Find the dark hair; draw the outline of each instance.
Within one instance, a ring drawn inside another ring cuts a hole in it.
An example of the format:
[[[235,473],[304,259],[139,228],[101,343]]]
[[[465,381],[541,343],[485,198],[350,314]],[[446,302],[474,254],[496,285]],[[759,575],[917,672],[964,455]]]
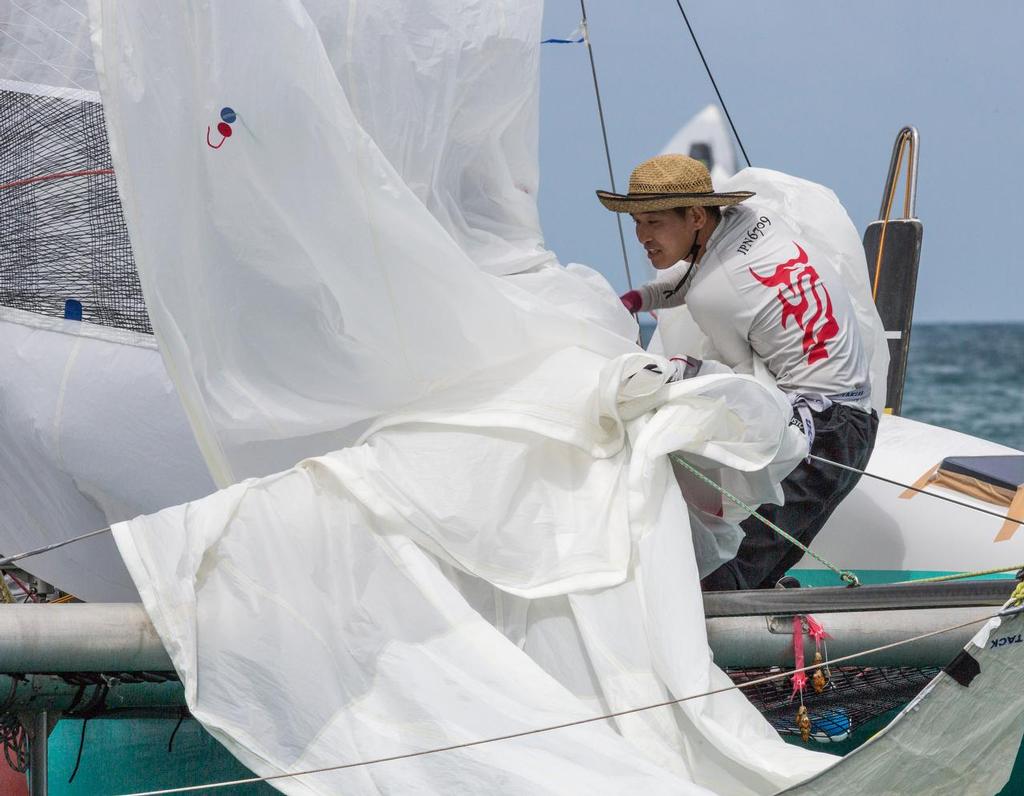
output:
[[[712,220],[716,222],[720,222],[722,217],[722,212],[720,207],[716,206],[702,206]],[[676,213],[685,218],[688,207],[677,207],[673,209]]]

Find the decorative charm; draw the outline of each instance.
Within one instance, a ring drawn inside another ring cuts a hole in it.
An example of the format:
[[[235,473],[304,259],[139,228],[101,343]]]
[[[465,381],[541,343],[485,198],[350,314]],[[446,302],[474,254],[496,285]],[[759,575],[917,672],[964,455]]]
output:
[[[225,106],[220,112],[220,117],[222,121],[218,123],[216,129],[221,136],[221,140],[218,144],[211,143],[211,127],[207,127],[206,142],[209,147],[215,149],[219,149],[227,139],[231,137],[233,133],[231,123],[235,122],[237,118],[236,112],[230,107]]]
[[[811,729],[811,722],[805,705],[800,705],[796,718],[796,723],[800,732],[801,738],[805,743],[809,741]]]
[[[814,664],[818,665],[813,674],[812,679],[812,683],[815,693],[820,694],[824,691],[828,681],[820,665],[823,659],[820,651],[816,651],[814,659]]]

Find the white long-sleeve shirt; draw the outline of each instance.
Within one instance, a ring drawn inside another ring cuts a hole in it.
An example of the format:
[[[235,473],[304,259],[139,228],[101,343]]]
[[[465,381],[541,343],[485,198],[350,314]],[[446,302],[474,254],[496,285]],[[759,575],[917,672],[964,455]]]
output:
[[[708,337],[720,360],[738,372],[752,372],[754,354],[761,358],[784,392],[822,394],[836,401],[869,409],[870,379],[868,362],[861,341],[859,327],[848,295],[835,268],[776,213],[757,206],[756,199],[727,209],[709,240],[704,253],[686,282],[657,280],[639,287],[643,311],[687,304],[696,323]]]

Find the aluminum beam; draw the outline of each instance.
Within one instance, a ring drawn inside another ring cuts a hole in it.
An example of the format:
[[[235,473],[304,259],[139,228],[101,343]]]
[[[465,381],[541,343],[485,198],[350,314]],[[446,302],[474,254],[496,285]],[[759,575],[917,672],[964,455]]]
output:
[[[141,604],[123,603],[106,604],[84,603],[64,605],[30,604],[0,604],[0,673],[37,672],[105,672],[172,671],[173,665]]]
[[[814,613],[831,637],[827,642],[828,656],[833,659],[992,615],[999,609],[982,607],[846,613]],[[707,621],[709,643],[714,653],[715,662],[722,667],[759,667],[770,666],[793,667],[792,616],[766,617],[714,617]],[[849,665],[939,667],[947,665],[984,624],[980,622],[967,627],[852,660]],[[805,662],[811,663],[815,649],[813,641],[804,634]]]
[[[141,604],[22,605],[0,605],[0,673],[47,672],[107,672],[172,671],[172,664]],[[831,591],[822,589],[765,591],[755,595],[760,607],[737,602],[731,607],[742,615],[711,616],[708,620],[709,641],[720,666],[750,666],[785,665],[792,660],[790,621],[784,617],[812,611],[834,637],[829,643],[829,653],[834,657],[874,647],[995,613],[1002,601],[1000,594],[1013,584],[999,585],[999,595],[988,601],[996,604],[974,607],[854,611],[844,604],[838,612],[812,592]],[[869,661],[876,665],[944,666],[981,625],[961,630],[874,655]],[[775,607],[770,616],[743,616],[756,608],[762,612]],[[730,599],[754,594],[749,592],[728,594]],[[842,592],[856,592],[860,589],[837,589]]]

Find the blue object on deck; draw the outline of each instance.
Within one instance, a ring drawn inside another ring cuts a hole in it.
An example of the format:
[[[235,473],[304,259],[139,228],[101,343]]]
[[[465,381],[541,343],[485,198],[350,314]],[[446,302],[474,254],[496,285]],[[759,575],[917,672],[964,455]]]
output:
[[[991,456],[962,456],[945,458],[939,468],[950,473],[966,476],[1012,492],[1024,485],[1024,455],[995,455]]]
[[[75,299],[68,299],[65,301],[64,314],[64,318],[68,320],[78,321],[82,320],[83,307],[81,302]]]
[[[839,742],[847,739],[852,729],[852,722],[846,710],[841,707],[823,711],[820,715],[812,716],[811,738],[821,743]]]

